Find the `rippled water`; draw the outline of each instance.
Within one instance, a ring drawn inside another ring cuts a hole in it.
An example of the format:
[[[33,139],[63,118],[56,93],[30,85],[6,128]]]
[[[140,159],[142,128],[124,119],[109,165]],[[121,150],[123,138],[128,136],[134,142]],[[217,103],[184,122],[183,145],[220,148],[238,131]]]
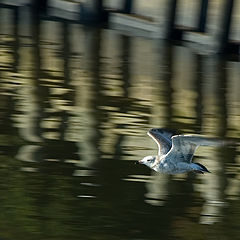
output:
[[[14,13],[12,9],[0,9],[1,22],[0,31],[0,193],[0,239],[114,239],[235,239],[239,239],[240,205],[240,160],[239,147],[227,147],[223,149],[207,147],[198,149],[195,159],[208,167],[212,174],[198,175],[192,174],[171,176],[156,174],[143,166],[135,165],[133,162],[156,152],[156,144],[145,134],[150,127],[165,127],[177,129],[184,133],[197,133],[239,141],[240,99],[239,62],[233,62],[209,55],[200,55],[183,46],[172,46],[158,40],[124,36],[114,30],[93,28],[71,23],[46,20],[41,20],[39,25],[31,26],[25,18],[20,18],[17,25],[13,23]]]

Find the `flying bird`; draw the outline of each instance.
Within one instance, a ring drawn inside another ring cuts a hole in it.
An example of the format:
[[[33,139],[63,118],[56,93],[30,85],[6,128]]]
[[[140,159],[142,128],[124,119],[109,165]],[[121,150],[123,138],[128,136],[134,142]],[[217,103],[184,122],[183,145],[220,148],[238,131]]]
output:
[[[189,172],[194,172],[203,174],[207,172],[210,173],[206,167],[199,163],[193,163],[192,161],[194,154],[195,150],[200,146],[223,146],[224,142],[218,139],[208,138],[198,135],[177,135],[172,131],[167,129],[159,128],[154,128],[148,131],[148,135],[157,143],[158,147],[158,154],[155,156],[146,156],[141,160],[136,163],[145,165],[156,171],[161,173],[172,174],[179,174]]]

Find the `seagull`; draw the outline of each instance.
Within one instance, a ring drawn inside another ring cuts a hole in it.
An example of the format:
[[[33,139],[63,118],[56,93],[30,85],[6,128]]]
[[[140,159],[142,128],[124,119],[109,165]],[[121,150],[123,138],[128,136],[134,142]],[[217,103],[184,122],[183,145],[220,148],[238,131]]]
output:
[[[136,163],[145,165],[156,171],[161,173],[172,174],[179,174],[189,172],[201,173],[202,174],[210,172],[206,167],[199,163],[193,163],[192,161],[195,150],[200,146],[223,146],[224,142],[220,140],[211,138],[204,137],[199,135],[189,135],[191,134],[183,135],[178,135],[173,131],[167,129],[159,128],[154,128],[149,130],[147,134],[157,143],[158,147],[158,154],[155,156],[146,156],[141,160]]]

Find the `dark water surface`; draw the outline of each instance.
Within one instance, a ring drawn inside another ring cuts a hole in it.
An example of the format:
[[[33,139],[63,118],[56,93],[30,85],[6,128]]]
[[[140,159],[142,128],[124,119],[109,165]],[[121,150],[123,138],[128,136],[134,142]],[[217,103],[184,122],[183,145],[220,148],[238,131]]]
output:
[[[128,239],[139,240],[162,239],[239,239],[240,209],[240,160],[239,147],[214,148],[208,147],[198,149],[195,160],[204,164],[213,173],[202,175],[191,174],[171,176],[156,174],[143,166],[135,165],[134,161],[138,160],[147,155],[156,153],[156,144],[145,134],[150,127],[165,127],[177,129],[185,133],[198,133],[216,137],[239,139],[240,125],[240,62],[226,61],[211,55],[199,55],[184,46],[170,46],[158,40],[124,36],[113,30],[85,27],[81,25],[47,20],[41,20],[39,27],[29,25],[25,13],[14,25],[14,12],[10,9],[0,9],[1,22],[0,27],[0,239],[105,239],[109,240]]]

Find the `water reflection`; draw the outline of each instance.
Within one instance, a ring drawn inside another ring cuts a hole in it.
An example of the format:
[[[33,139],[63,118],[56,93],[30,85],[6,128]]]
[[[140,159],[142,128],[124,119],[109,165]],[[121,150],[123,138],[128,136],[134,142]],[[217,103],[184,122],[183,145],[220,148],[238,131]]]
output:
[[[97,238],[110,239],[156,239],[160,236],[167,238],[186,238],[197,239],[207,231],[215,239],[218,234],[237,236],[234,226],[238,224],[239,202],[239,148],[225,148],[219,151],[209,148],[197,152],[197,158],[211,169],[213,173],[208,175],[180,175],[176,176],[158,175],[133,164],[137,160],[156,151],[154,143],[145,134],[150,127],[166,127],[175,128],[187,133],[199,133],[238,140],[239,136],[240,105],[239,90],[239,63],[219,59],[215,56],[200,56],[181,46],[173,46],[154,40],[124,36],[112,30],[106,29],[97,29],[68,22],[58,22],[45,18],[30,25],[30,15],[27,8],[15,9],[1,8],[0,45],[0,89],[1,93],[0,114],[0,160],[0,200],[1,212],[0,221],[2,238],[38,239],[49,238],[93,239]],[[209,228],[208,223],[215,223],[217,227]],[[25,15],[21,20],[17,17]]]

